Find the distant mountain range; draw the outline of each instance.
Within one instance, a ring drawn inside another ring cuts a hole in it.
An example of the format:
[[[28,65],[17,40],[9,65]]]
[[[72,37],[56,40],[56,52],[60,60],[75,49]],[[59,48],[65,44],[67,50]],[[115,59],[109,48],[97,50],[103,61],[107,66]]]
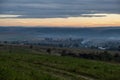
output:
[[[60,28],[50,27],[52,28],[44,27],[28,27],[30,28],[26,27],[2,27],[1,25],[0,30],[0,40],[9,40],[7,41],[12,40],[34,40],[42,38],[77,38],[92,39],[99,39],[112,40],[110,39],[115,40],[120,40],[120,27],[107,27],[91,28]]]

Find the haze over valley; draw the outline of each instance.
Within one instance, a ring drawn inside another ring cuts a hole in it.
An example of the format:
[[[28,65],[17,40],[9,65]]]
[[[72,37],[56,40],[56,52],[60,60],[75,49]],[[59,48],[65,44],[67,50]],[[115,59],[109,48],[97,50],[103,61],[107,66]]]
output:
[[[95,47],[102,49],[112,49],[110,48],[116,49],[114,48],[118,49],[120,45],[120,28],[118,27],[106,27],[90,28],[66,28],[44,27],[39,28],[39,27],[7,27],[0,27],[0,41],[5,41],[14,42],[14,41],[26,43],[31,43],[31,44],[35,43],[41,45],[49,45],[60,46],[60,45],[64,47],[82,47],[86,48],[87,47],[91,48],[92,47],[97,48]]]

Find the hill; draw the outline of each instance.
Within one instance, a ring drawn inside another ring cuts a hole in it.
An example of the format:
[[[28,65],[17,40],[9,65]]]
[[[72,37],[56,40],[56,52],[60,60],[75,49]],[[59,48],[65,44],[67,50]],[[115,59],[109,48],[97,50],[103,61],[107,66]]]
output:
[[[61,56],[51,55],[46,52],[34,50],[26,47],[15,46],[9,47],[11,46],[2,46],[4,47],[0,47],[0,80],[119,80],[120,78],[120,64],[116,63],[100,62],[102,61],[89,60],[85,59],[77,58],[66,56]]]

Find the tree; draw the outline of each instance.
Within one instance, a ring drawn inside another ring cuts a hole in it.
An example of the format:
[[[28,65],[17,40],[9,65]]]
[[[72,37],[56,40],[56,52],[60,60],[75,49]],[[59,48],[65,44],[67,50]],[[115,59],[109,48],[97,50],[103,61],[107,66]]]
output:
[[[2,43],[6,44],[9,42],[5,41]]]
[[[0,47],[5,46],[2,44],[0,44]]]
[[[61,55],[62,56],[66,56],[67,54],[67,50],[62,50]]]
[[[33,47],[33,45],[30,45],[29,48],[32,49]]]
[[[120,46],[118,46],[118,50],[120,51]]]
[[[49,48],[45,51],[47,51],[47,53],[51,54],[51,49]]]
[[[118,62],[120,62],[120,56],[117,52],[114,56],[114,60]]]

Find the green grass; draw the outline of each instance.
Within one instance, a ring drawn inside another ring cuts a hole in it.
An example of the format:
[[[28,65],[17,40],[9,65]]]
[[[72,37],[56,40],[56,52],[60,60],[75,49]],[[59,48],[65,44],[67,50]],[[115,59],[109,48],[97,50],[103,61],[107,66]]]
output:
[[[9,47],[4,47],[0,48],[0,80],[91,80],[120,80],[120,64],[110,63],[97,61],[82,59],[78,59],[78,58],[57,56],[44,54],[43,52],[38,52],[25,48],[21,47],[13,47],[11,52],[10,50],[9,52]]]

